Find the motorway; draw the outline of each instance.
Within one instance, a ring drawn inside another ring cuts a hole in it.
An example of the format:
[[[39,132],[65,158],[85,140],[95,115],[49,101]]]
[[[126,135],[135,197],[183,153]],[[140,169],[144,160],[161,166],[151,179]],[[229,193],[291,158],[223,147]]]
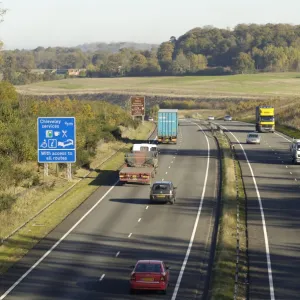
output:
[[[218,195],[218,151],[214,140],[208,132],[204,133],[198,125],[187,122],[180,122],[179,133],[179,141],[177,145],[160,145],[159,168],[155,180],[171,180],[178,187],[176,204],[149,204],[149,185],[131,185],[109,184],[102,186],[27,255],[1,278],[0,291],[0,300],[73,299],[102,299],[106,300],[123,299],[202,299],[206,284],[208,265]],[[129,294],[129,277],[132,270],[128,267],[140,259],[163,259],[171,268],[171,284],[167,295],[158,294],[153,292],[145,292],[134,295]]]
[[[250,274],[249,299],[274,299],[287,300],[300,299],[300,286],[299,282],[300,274],[300,206],[299,198],[300,186],[300,171],[299,166],[291,164],[289,151],[290,139],[280,133],[261,133],[261,145],[249,145],[245,144],[247,133],[255,130],[254,125],[236,121],[230,122],[216,121],[229,131],[228,136],[235,146],[238,157],[240,161],[247,195],[247,202]]]

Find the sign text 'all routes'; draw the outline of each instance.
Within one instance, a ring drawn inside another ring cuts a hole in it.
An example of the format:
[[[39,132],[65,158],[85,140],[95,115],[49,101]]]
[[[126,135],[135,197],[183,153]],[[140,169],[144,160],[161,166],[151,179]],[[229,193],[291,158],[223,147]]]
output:
[[[144,116],[145,114],[145,97],[132,96],[130,99],[131,103],[131,115],[134,116]]]
[[[38,151],[38,163],[76,163],[76,124],[74,117],[40,117],[37,119]]]

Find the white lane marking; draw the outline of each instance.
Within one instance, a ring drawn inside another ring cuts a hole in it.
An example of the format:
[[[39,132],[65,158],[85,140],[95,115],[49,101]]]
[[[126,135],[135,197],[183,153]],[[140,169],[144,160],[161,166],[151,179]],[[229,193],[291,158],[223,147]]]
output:
[[[118,251],[115,256],[118,257],[120,253],[120,251]]]
[[[277,155],[276,151],[274,154]]]
[[[238,143],[240,146],[243,152],[250,170],[253,181],[256,191],[258,199],[260,210],[262,221],[264,236],[266,252],[267,261],[268,273],[270,289],[270,294],[271,300],[275,300],[274,289],[272,274],[271,262],[270,255],[269,245],[267,231],[266,224],[263,207],[261,198],[253,171],[247,155],[243,147],[235,135],[231,132],[224,126],[220,125],[222,127],[229,131],[230,133]]]
[[[288,168],[288,166],[285,167]]]
[[[203,130],[202,127],[195,123],[193,124],[197,125],[200,128],[206,139],[207,145],[207,162],[206,171],[203,188],[201,199],[198,210],[197,215],[192,233],[188,247],[182,266],[179,274],[173,294],[171,300],[175,300],[178,292],[183,275],[192,247],[196,232],[202,209],[205,194],[208,176],[210,160],[210,148],[209,141],[206,134]]]
[[[292,172],[289,173],[292,175]]]
[[[139,218],[138,221],[139,223],[141,220],[141,218]]]
[[[270,144],[269,147],[271,148]]]
[[[77,227],[102,201],[113,189],[118,183],[119,181],[118,179],[109,190],[91,207],[90,210],[85,213],[65,234],[48,250],[45,254],[18,279],[2,296],[1,294],[0,300],[2,300],[18,285],[44,260],[60,243]]]
[[[280,159],[280,157],[277,158]]]
[[[104,279],[105,275],[106,274],[102,274],[102,275],[99,280],[100,281],[102,281]]]
[[[276,132],[275,133],[275,134],[290,142],[293,141],[280,134]]]
[[[147,205],[145,209],[148,209],[150,207],[148,206]]]
[[[173,161],[170,162],[173,163]]]
[[[171,168],[171,166],[168,167]]]
[[[164,173],[167,174],[168,174],[168,172]]]
[[[297,181],[296,177],[295,180],[296,181]]]
[[[50,248],[37,262],[33,265],[15,282],[5,293],[1,295],[0,300],[2,300],[17,286],[38,266],[61,242],[82,222],[102,201],[114,188],[119,182],[119,180],[117,180],[103,196],[85,213],[68,231]],[[154,142],[157,138],[157,135],[154,140]]]
[[[128,236],[128,238],[130,238],[132,234],[131,232]]]

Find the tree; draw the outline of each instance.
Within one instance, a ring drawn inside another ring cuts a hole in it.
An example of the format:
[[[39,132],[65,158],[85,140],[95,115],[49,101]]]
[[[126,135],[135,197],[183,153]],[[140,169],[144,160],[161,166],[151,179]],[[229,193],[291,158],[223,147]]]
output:
[[[255,69],[255,62],[252,58],[250,54],[242,52],[241,52],[238,57],[235,64],[235,68],[237,71],[238,72],[243,74],[246,73],[250,73],[254,71]]]

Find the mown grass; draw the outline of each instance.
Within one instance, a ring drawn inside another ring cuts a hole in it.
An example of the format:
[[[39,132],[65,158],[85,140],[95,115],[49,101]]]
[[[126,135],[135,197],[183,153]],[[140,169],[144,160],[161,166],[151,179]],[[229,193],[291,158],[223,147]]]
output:
[[[66,94],[71,92],[82,93],[99,93],[103,92],[116,93],[140,93],[152,95],[170,96],[203,97],[244,97],[251,96],[261,98],[275,96],[298,96],[300,91],[299,78],[299,73],[292,72],[290,73],[267,73],[247,75],[209,76],[153,77],[123,78],[82,78],[68,79],[36,83],[28,85],[16,87],[18,92],[28,94]]]
[[[237,237],[236,233],[237,223],[236,209],[238,200],[240,205],[240,222],[241,226],[240,231],[240,257],[239,280],[237,299],[246,299],[246,290],[245,281],[247,277],[246,236],[246,221],[245,214],[246,212],[244,187],[238,162],[232,159],[232,153],[228,142],[225,136],[219,133],[215,133],[217,138],[222,152],[222,174],[221,209],[219,225],[217,245],[212,278],[212,300],[229,300],[233,299],[235,282],[236,260],[236,253]],[[237,200],[236,177],[234,169],[236,163],[239,195]]]
[[[86,178],[81,181],[72,189],[16,233],[0,247],[0,275],[6,272],[10,266],[16,262],[26,254],[33,246],[50,232],[74,210],[88,198],[107,178],[108,174],[122,166],[124,159],[124,151],[130,150],[131,144],[122,144],[119,152],[101,166],[101,170],[97,169],[91,172]],[[28,219],[33,214],[31,211],[37,203],[41,202],[44,206],[70,186],[71,182],[57,188],[53,187],[43,191],[43,195],[34,193],[28,200],[26,209],[22,208],[25,202],[21,199],[17,200],[12,211],[4,216],[2,212],[1,228],[5,228],[7,234],[9,228],[12,230],[17,226],[21,225],[27,212]],[[131,130],[125,134],[132,139],[146,139],[154,128],[154,123],[146,122],[136,130]],[[19,216],[22,211],[22,218]],[[10,223],[14,218],[15,222]],[[83,169],[80,174],[83,175]]]

